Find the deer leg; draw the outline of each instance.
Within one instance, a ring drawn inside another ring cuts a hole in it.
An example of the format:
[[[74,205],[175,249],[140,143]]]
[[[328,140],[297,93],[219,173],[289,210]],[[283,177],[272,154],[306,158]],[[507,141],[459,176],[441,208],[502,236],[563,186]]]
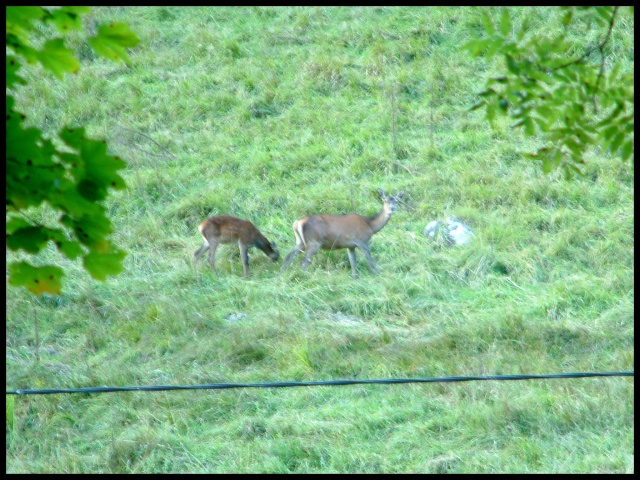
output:
[[[244,278],[248,278],[249,274],[248,252],[248,248],[246,245],[239,241],[239,245],[241,257],[243,265],[244,273]]]
[[[358,276],[356,266],[356,262],[355,247],[351,247],[349,248],[348,249],[348,255],[352,270],[352,276],[354,279],[358,279]]]
[[[304,251],[304,242],[300,236],[296,227],[298,222],[294,222],[294,232],[296,244],[293,250],[289,253],[287,255],[284,260],[281,270],[285,270],[290,264],[300,253]]]
[[[297,245],[296,246],[290,253],[288,253],[284,260],[283,265],[280,270],[285,270],[290,264],[297,256],[297,255],[301,253],[302,249],[301,251]]]
[[[210,243],[209,245],[210,249],[209,256],[209,262],[213,270],[216,274],[218,273],[215,264],[215,257],[216,251],[218,244],[216,243]]]
[[[206,251],[206,250],[209,249],[209,244],[206,240],[199,250],[197,250],[194,254],[194,263],[197,262]]]
[[[371,256],[370,251],[367,245],[361,245],[360,247],[361,249],[364,253],[365,257],[367,260],[372,271],[375,275],[379,274],[380,271],[378,267],[373,260]]]
[[[294,230],[294,234],[296,239],[296,245],[292,251],[288,253],[284,260],[281,270],[285,270],[290,264],[298,255],[304,251],[304,243],[300,237],[297,231]]]
[[[315,244],[311,245],[307,244],[305,256],[301,262],[301,266],[304,272],[306,269],[313,255],[319,250],[321,245],[317,245]]]

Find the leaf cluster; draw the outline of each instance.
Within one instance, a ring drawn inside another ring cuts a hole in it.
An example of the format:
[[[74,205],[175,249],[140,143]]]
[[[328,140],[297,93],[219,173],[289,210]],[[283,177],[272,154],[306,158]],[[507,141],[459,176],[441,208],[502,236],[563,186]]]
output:
[[[105,280],[107,275],[114,275],[120,272],[125,254],[107,239],[112,232],[111,223],[102,204],[111,189],[123,189],[127,186],[118,171],[125,167],[125,162],[119,158],[108,154],[106,142],[87,138],[84,128],[63,127],[56,135],[66,148],[57,148],[52,140],[44,137],[41,129],[25,126],[26,115],[16,109],[14,96],[7,93],[6,110],[6,246],[13,251],[21,250],[33,255],[42,251],[51,240],[62,254],[69,259],[83,258],[84,268],[96,279]],[[39,48],[34,46],[33,37],[40,35],[43,25],[53,25],[62,36],[72,30],[82,30],[82,15],[91,12],[89,7],[55,7],[7,7],[6,34],[7,56],[6,80],[8,92],[29,84],[18,72],[24,61],[41,66],[61,79],[64,73],[77,73],[80,66],[71,49],[67,48],[62,37],[46,39]],[[33,293],[60,293],[64,273],[61,268],[49,265],[36,267],[25,261],[9,264],[9,281],[12,285],[25,287]],[[110,59],[129,61],[125,49],[136,45],[140,40],[123,24],[101,25],[96,36],[87,39],[96,52]],[[28,209],[41,207],[46,203],[60,214],[57,227],[46,226],[26,215]]]
[[[483,14],[484,37],[475,39],[462,46],[476,56],[503,56],[505,63],[504,74],[487,78],[484,90],[478,93],[480,98],[469,110],[484,108],[487,120],[494,124],[497,115],[504,115],[513,120],[512,127],[521,127],[525,137],[541,136],[542,144],[536,151],[525,156],[541,162],[545,174],[561,167],[567,179],[583,173],[584,155],[589,146],[598,145],[626,161],[633,155],[634,139],[634,72],[621,72],[620,63],[609,58],[611,37],[619,7],[564,7],[558,9],[561,32],[551,38],[531,31],[530,16],[525,16],[519,26],[514,25],[509,8],[503,8],[499,19],[496,23],[487,12]],[[571,41],[570,30],[577,21],[582,25],[594,25],[600,31],[596,45],[585,45]]]

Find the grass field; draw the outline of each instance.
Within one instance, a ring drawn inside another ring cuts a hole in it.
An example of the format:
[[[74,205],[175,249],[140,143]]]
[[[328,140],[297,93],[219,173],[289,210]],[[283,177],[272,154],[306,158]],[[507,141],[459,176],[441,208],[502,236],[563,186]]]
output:
[[[124,272],[104,283],[92,280],[78,262],[65,261],[51,245],[38,260],[54,262],[67,271],[63,295],[37,297],[7,286],[6,388],[13,389],[364,379],[634,370],[634,167],[595,148],[587,155],[586,175],[568,182],[521,155],[536,145],[503,122],[492,130],[479,111],[467,112],[485,78],[503,65],[473,58],[459,47],[483,28],[478,8],[465,7],[99,7],[86,18],[89,33],[102,21],[126,21],[141,39],[128,64],[104,61],[72,35],[68,44],[79,48],[82,70],[59,81],[35,68],[16,99],[31,123],[51,134],[64,125],[85,125],[90,137],[107,139],[111,152],[127,160],[127,190],[111,194],[108,205],[116,245],[128,251]],[[634,377],[599,378],[386,385],[7,396],[6,473],[634,473]],[[309,213],[376,213],[382,206],[375,188],[406,194],[397,212],[371,242],[372,256],[383,272],[375,277],[358,251],[359,280],[352,280],[346,250],[317,253],[306,272],[296,263],[281,273],[282,258],[294,247],[293,221]],[[196,226],[208,216],[224,214],[250,219],[282,252],[275,265],[257,249],[250,251],[251,278],[244,279],[237,246],[218,247],[216,276],[204,259],[193,266],[193,253],[202,243]],[[454,215],[472,227],[477,237],[468,246],[440,248],[421,234],[428,221]],[[634,70],[634,19],[624,11],[616,24],[610,54],[627,70]],[[536,30],[560,28],[555,8],[511,8],[516,22],[527,14]],[[50,223],[57,217],[44,207],[30,215]],[[597,38],[595,29],[575,31],[587,43]],[[24,256],[7,252],[7,261]]]

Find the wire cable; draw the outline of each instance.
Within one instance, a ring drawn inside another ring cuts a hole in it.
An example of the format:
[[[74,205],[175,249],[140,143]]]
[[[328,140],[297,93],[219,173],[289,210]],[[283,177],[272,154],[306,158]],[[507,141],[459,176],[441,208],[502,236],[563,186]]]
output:
[[[6,390],[7,395],[49,394],[72,393],[103,393],[129,391],[159,391],[182,390],[208,390],[242,388],[275,388],[309,386],[331,386],[365,384],[396,384],[419,383],[455,382],[497,380],[495,381],[568,378],[627,376],[634,376],[634,371],[623,371],[619,372],[585,372],[550,374],[526,374],[504,375],[472,376],[457,376],[426,378],[400,378],[378,379],[348,379],[317,381],[303,381],[256,383],[221,383],[197,385],[165,385],[153,386],[95,387],[60,389],[30,389]]]

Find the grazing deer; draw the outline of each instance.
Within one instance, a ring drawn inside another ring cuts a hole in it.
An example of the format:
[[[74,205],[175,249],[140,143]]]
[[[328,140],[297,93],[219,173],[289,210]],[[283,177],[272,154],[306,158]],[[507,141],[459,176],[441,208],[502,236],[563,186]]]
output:
[[[210,249],[209,258],[209,262],[216,275],[215,257],[217,246],[221,244],[237,242],[239,246],[244,269],[244,276],[246,279],[249,275],[248,252],[248,247],[256,247],[263,251],[275,263],[279,258],[279,252],[275,244],[268,241],[258,229],[250,222],[231,216],[213,216],[202,222],[198,228],[204,239],[204,245],[194,253],[194,262],[197,262],[207,249]]]
[[[359,247],[363,252],[374,274],[380,273],[371,256],[368,244],[372,236],[383,228],[397,208],[397,204],[404,194],[402,191],[393,196],[385,194],[383,190],[379,188],[377,190],[383,202],[383,209],[374,216],[367,217],[356,214],[338,215],[330,215],[324,214],[307,216],[294,222],[293,229],[296,240],[296,246],[285,258],[282,270],[286,269],[299,253],[306,252],[301,265],[305,271],[312,257],[319,249],[333,250],[347,247],[354,280],[358,278],[356,267],[355,247]]]

